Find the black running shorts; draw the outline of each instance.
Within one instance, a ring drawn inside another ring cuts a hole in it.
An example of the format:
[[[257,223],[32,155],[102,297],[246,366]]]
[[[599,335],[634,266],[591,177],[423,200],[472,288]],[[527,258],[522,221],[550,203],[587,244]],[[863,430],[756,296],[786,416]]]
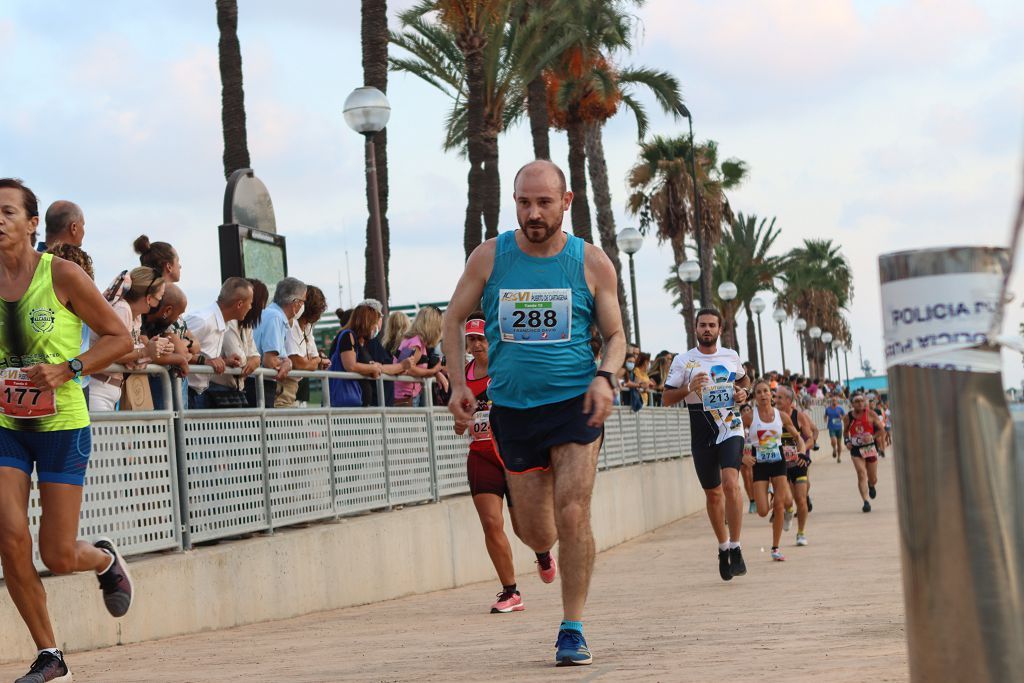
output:
[[[493,405],[490,411],[490,421],[493,436],[497,443],[497,450],[506,470],[513,473],[521,473],[537,470],[547,470],[550,466],[550,452],[553,447],[569,443],[590,444],[603,436],[603,427],[590,427],[587,423],[591,416],[583,413],[585,393],[577,397],[556,403],[525,409],[516,409]]]
[[[786,473],[788,480],[792,483],[796,483],[799,478],[806,478],[808,473],[809,466],[794,466],[788,468]],[[805,481],[800,483],[807,483]]]
[[[775,462],[757,463],[753,466],[753,481],[768,481],[772,478],[777,477],[783,477],[787,476],[787,468],[784,460],[780,460]]]
[[[707,490],[716,488],[721,485],[721,469],[726,468],[740,469],[743,450],[743,436],[734,436],[727,439],[722,443],[710,446],[691,442],[692,452],[692,457],[698,478],[703,489]]]

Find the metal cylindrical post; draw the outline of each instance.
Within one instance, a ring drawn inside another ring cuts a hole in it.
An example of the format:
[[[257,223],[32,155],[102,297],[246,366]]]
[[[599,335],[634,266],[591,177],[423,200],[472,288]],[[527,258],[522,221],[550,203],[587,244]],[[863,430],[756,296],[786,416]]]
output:
[[[642,349],[639,327],[638,307],[633,254],[629,254],[629,263],[631,287],[633,315],[633,330],[635,343],[637,347]]]
[[[763,345],[763,334],[761,322],[761,313],[757,312],[757,328],[758,344],[760,365],[759,370],[761,375],[765,374],[767,370],[765,365]]]
[[[177,485],[181,546],[183,550],[192,550],[187,453],[185,434],[185,424],[187,407],[183,399],[183,383],[180,376],[175,375],[172,380],[173,389],[171,401],[178,418],[173,420],[174,446],[177,474]]]
[[[801,332],[798,336],[800,347],[800,351],[801,373],[802,376],[806,376],[805,356],[804,347],[804,343],[802,334]]]
[[[963,247],[888,254],[879,258],[889,386],[898,454],[894,459],[897,492],[910,670],[913,681],[1024,681],[1024,461],[1014,447],[1013,426],[1003,390],[998,351],[986,346],[988,321],[999,297],[998,284],[1010,263],[1005,249]],[[924,316],[931,307],[957,311],[957,316]],[[927,340],[931,339],[971,340],[944,348]]]
[[[784,342],[783,327],[781,321],[778,324],[780,340],[780,351],[782,363],[782,367],[779,369],[783,372],[787,371],[786,370],[785,355],[784,346]]]

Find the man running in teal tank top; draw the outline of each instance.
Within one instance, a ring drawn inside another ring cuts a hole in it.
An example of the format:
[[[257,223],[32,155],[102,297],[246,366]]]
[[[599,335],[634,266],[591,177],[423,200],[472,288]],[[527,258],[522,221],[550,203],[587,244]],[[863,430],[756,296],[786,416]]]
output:
[[[490,360],[490,423],[498,454],[509,474],[508,483],[519,537],[537,553],[539,574],[545,583],[554,581],[556,569],[550,550],[559,541],[563,613],[556,644],[557,666],[588,665],[593,660],[583,635],[582,621],[595,555],[589,509],[605,421],[612,409],[615,388],[614,373],[623,363],[625,347],[614,266],[601,249],[561,230],[563,218],[572,201],[563,172],[552,162],[538,160],[524,166],[516,176],[514,197],[520,230],[505,232],[481,245],[471,254],[445,315],[444,352],[449,359],[465,357],[463,329],[468,315],[483,301]],[[453,394],[448,407],[458,420],[471,421],[476,401],[466,382],[462,363],[448,363]],[[597,374],[590,344],[591,323],[596,323],[606,346]]]
[[[107,611],[114,617],[124,616],[132,603],[133,589],[128,570],[112,541],[101,538],[93,544],[77,539],[84,479],[91,448],[90,422],[79,378],[102,369],[132,350],[130,333],[84,271],[73,263],[34,250],[39,219],[37,197],[17,179],[0,178],[0,553],[6,586],[39,651],[28,673],[14,683],[69,683],[73,678],[58,648],[48,613],[44,588],[33,562],[28,514],[31,474],[36,471],[42,515],[38,538],[39,557],[54,574],[96,571]],[[83,320],[98,337],[88,351],[79,355]]]

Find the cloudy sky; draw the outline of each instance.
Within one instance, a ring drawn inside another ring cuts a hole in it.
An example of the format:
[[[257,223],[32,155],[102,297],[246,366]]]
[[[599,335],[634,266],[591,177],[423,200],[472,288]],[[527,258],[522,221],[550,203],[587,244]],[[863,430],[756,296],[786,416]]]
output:
[[[857,350],[879,370],[883,365],[877,256],[890,251],[956,244],[1005,245],[1021,178],[1024,120],[1024,11],[1020,2],[952,0],[733,0],[649,0],[641,11],[637,52],[625,61],[671,71],[680,79],[699,137],[717,140],[723,155],[743,158],[751,168],[749,181],[729,198],[737,210],[777,218],[780,251],[811,237],[827,237],[841,244],[855,271],[855,296],[850,314]],[[87,212],[87,243],[101,283],[135,262],[130,243],[140,233],[174,243],[182,256],[185,288],[195,306],[211,301],[219,282],[216,237],[223,202],[217,33],[213,0],[73,2],[0,0],[0,60],[5,66],[0,174],[21,176],[47,204],[58,197],[76,200]],[[253,166],[273,194],[279,230],[288,237],[291,274],[323,287],[333,308],[343,285],[342,303],[361,298],[365,215],[361,138],[346,128],[340,112],[345,97],[361,80],[357,0],[238,0],[249,140]],[[412,76],[392,74],[389,93],[394,112],[389,126],[393,304],[448,299],[461,265],[466,166],[462,159],[439,151],[446,98]],[[686,335],[661,286],[672,260],[669,250],[650,239],[636,257],[642,337],[646,348],[682,350]],[[635,123],[625,114],[609,123],[605,139],[618,227],[632,224],[624,211],[625,175],[637,156]],[[505,229],[516,227],[509,179],[533,155],[527,127],[519,126],[501,139]],[[765,352],[769,367],[780,366],[778,332],[766,317]],[[650,100],[653,133],[681,134],[684,125],[658,113]],[[1020,359],[1005,355],[1006,383],[1019,386],[1024,376]],[[787,366],[795,366],[795,335],[786,327]],[[555,160],[566,157],[565,134],[553,133]],[[1014,330],[1022,320],[1019,295],[1010,318]],[[392,15],[413,1],[390,0]]]

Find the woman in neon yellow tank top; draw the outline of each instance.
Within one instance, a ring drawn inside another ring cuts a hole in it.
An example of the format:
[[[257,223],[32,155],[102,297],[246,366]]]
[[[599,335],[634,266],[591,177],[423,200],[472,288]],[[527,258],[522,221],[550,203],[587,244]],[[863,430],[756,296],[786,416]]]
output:
[[[23,617],[40,654],[30,669],[31,680],[70,681],[71,676],[58,649],[48,615],[42,583],[34,567],[27,512],[32,468],[36,469],[45,523],[39,530],[39,552],[44,563],[56,574],[96,570],[108,610],[117,617],[128,610],[132,589],[125,565],[110,540],[102,539],[93,544],[77,540],[84,474],[91,446],[89,419],[78,377],[103,369],[133,348],[127,330],[79,266],[33,249],[39,221],[37,197],[17,179],[0,178],[0,552],[8,591]],[[79,356],[82,320],[100,336],[89,351]]]

